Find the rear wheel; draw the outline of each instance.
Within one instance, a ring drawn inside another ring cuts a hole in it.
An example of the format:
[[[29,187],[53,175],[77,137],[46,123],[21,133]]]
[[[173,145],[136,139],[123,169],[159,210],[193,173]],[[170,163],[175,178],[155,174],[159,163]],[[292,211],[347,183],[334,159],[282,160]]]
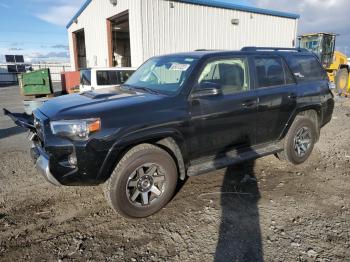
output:
[[[343,69],[338,70],[335,81],[337,93],[339,94],[343,94],[347,93],[348,89],[349,74],[347,69],[343,68]]]
[[[317,137],[317,131],[315,122],[307,116],[299,115],[301,116],[297,116],[289,130],[284,140],[284,150],[277,155],[279,159],[286,160],[291,163],[296,165],[301,164],[307,160],[311,154],[315,144]]]
[[[176,164],[171,156],[164,150],[156,146],[149,144],[141,144],[128,151],[120,161],[107,182],[104,189],[107,200],[113,209],[118,212],[127,217],[138,218],[146,217],[155,213],[170,201],[175,191],[178,177]]]

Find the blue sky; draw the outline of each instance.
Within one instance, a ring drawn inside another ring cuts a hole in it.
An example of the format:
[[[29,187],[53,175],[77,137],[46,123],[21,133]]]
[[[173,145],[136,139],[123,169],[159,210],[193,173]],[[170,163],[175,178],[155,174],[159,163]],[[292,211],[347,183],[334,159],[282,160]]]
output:
[[[70,18],[79,8],[84,0],[0,0],[0,61],[3,60],[3,54],[24,54],[27,60],[36,61],[54,60],[61,61],[67,61],[68,55],[67,32],[65,26]]]
[[[24,54],[27,61],[46,61],[50,60],[59,61],[68,61],[68,51],[67,34],[65,26],[70,19],[80,7],[85,0],[0,0],[0,63],[4,58],[4,54]],[[337,33],[341,35],[338,39],[338,48],[342,51],[350,55],[350,27],[349,25],[350,7],[348,0],[299,0],[295,1],[285,0],[242,0],[238,1],[230,0],[219,0],[223,1],[255,6],[270,9],[296,13],[301,14],[301,19],[299,23],[299,32],[309,32],[328,31]],[[99,1],[109,1],[107,0],[96,0]]]

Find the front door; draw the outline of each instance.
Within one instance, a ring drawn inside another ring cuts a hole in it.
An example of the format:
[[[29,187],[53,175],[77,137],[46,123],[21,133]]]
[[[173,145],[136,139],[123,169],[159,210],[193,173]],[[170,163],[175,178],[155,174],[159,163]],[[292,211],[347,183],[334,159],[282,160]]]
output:
[[[198,79],[197,89],[209,84],[217,86],[221,91],[219,95],[206,96],[194,98],[190,101],[191,105],[191,123],[194,133],[194,137],[192,145],[192,158],[195,158],[206,155],[216,155],[234,148],[238,149],[244,147],[248,147],[255,144],[255,129],[257,105],[257,98],[252,86],[250,79],[248,61],[246,57],[231,57],[229,58],[212,59],[206,63]]]

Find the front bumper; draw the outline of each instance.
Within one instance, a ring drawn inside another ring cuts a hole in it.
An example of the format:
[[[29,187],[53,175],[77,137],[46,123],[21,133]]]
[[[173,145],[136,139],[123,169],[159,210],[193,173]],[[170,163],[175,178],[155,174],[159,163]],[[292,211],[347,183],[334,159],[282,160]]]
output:
[[[46,180],[52,184],[57,186],[61,186],[61,182],[60,184],[51,173],[49,169],[49,161],[46,157],[42,156],[40,156],[37,161],[36,163],[36,167],[41,173],[45,178]]]
[[[34,112],[34,118],[30,116],[26,116],[9,112],[8,110],[4,110],[5,114],[9,116],[17,125],[25,128],[30,131],[30,135],[29,139],[32,144],[30,152],[35,165],[38,170],[44,177],[47,181],[54,185],[77,186],[87,186],[98,185],[105,182],[105,176],[100,176],[101,168],[112,145],[113,141],[106,142],[103,140],[94,138],[88,141],[73,141],[60,137],[51,135],[50,130],[49,122],[46,116],[42,114],[39,109]],[[72,165],[69,157],[76,157],[77,163]]]
[[[62,184],[54,177],[50,171],[49,164],[49,160],[47,156],[42,152],[42,150],[34,144],[33,145],[31,149],[31,154],[33,161],[34,159],[36,169],[41,173],[48,182],[52,184],[57,186],[61,186]]]

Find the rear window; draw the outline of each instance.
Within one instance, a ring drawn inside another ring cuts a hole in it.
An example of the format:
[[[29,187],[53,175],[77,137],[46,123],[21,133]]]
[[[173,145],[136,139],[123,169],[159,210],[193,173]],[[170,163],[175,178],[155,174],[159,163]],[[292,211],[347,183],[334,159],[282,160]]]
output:
[[[294,80],[290,71],[281,57],[264,57],[255,57],[254,60],[257,74],[258,88],[278,86],[289,84],[293,84]]]
[[[91,70],[81,70],[80,73],[81,84],[83,85],[87,85],[90,86],[91,84]]]
[[[302,82],[313,81],[318,81],[327,79],[327,76],[324,70],[321,66],[320,64],[314,56],[309,55],[307,56],[289,56],[287,59],[290,67],[293,73],[298,80],[298,81]]]

